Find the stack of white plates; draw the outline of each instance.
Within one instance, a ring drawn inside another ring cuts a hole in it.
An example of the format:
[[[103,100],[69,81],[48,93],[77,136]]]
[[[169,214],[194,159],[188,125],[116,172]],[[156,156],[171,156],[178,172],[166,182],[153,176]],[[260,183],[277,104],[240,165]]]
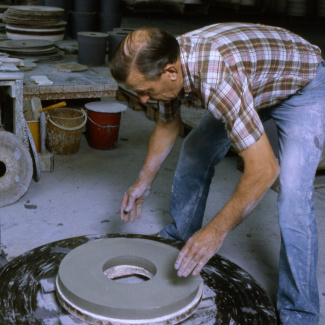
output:
[[[32,39],[56,41],[63,40],[65,33],[65,27],[67,23],[64,21],[59,21],[64,9],[54,7],[38,6],[10,6],[5,12],[3,20],[6,24],[6,31],[8,38],[15,40],[21,40]]]

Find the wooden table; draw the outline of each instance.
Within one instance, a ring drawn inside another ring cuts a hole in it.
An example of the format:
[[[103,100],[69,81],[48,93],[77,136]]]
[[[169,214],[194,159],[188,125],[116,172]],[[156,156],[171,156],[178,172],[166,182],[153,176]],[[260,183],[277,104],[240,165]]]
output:
[[[60,72],[52,68],[52,65],[71,62],[77,63],[77,55],[66,55],[63,61],[37,63],[37,67],[30,71],[25,72],[24,80],[23,95],[24,99],[30,99],[33,97],[38,97],[42,100],[53,100],[76,99],[92,98],[115,97],[117,88],[117,84],[110,75],[109,68],[108,66],[96,67],[89,67],[88,71],[78,72]],[[51,85],[39,85],[31,81],[31,76],[47,76],[48,79],[53,82]]]

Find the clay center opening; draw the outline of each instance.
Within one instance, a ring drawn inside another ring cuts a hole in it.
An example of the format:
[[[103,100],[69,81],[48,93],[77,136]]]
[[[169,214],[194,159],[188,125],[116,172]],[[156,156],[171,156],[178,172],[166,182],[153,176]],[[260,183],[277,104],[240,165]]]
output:
[[[152,263],[147,260],[137,257],[120,257],[109,261],[105,263],[103,270],[105,276],[109,279],[117,282],[134,284],[135,283],[140,283],[148,281],[152,279],[156,275],[157,270],[153,263]]]
[[[133,265],[120,265],[118,266],[112,267],[104,271],[104,273],[107,277],[108,278],[117,282],[126,283],[138,283],[145,282],[153,278],[154,274],[152,274],[149,270]]]

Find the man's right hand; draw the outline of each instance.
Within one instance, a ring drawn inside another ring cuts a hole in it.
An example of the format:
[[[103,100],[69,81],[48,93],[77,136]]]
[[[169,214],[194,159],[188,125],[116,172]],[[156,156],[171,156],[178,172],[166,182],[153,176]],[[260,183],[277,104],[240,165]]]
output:
[[[136,183],[132,186],[124,193],[122,202],[121,207],[121,219],[126,222],[130,221],[133,222],[135,221],[135,217],[140,220],[141,214],[142,205],[144,201],[149,195],[150,191],[150,187],[142,185]]]
[[[165,123],[158,119],[155,126],[154,131],[150,139],[148,152],[143,166],[140,172],[137,180],[124,194],[121,206],[121,219],[127,222],[129,221],[134,222],[136,217],[138,220],[141,216],[141,210],[143,202],[148,196],[150,192],[151,185],[162,164],[170,152],[178,136],[181,124],[180,114],[178,114],[175,119],[170,122]]]

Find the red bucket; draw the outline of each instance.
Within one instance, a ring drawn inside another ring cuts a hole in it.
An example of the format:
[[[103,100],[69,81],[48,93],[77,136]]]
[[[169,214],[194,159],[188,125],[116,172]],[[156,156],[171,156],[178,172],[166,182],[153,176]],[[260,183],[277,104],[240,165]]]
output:
[[[85,108],[87,109],[88,118],[87,133],[87,138],[89,146],[95,149],[102,150],[107,150],[116,148],[118,140],[118,136],[121,116],[121,112],[125,111],[128,108],[124,105],[119,103],[106,101],[99,101],[85,104]]]

